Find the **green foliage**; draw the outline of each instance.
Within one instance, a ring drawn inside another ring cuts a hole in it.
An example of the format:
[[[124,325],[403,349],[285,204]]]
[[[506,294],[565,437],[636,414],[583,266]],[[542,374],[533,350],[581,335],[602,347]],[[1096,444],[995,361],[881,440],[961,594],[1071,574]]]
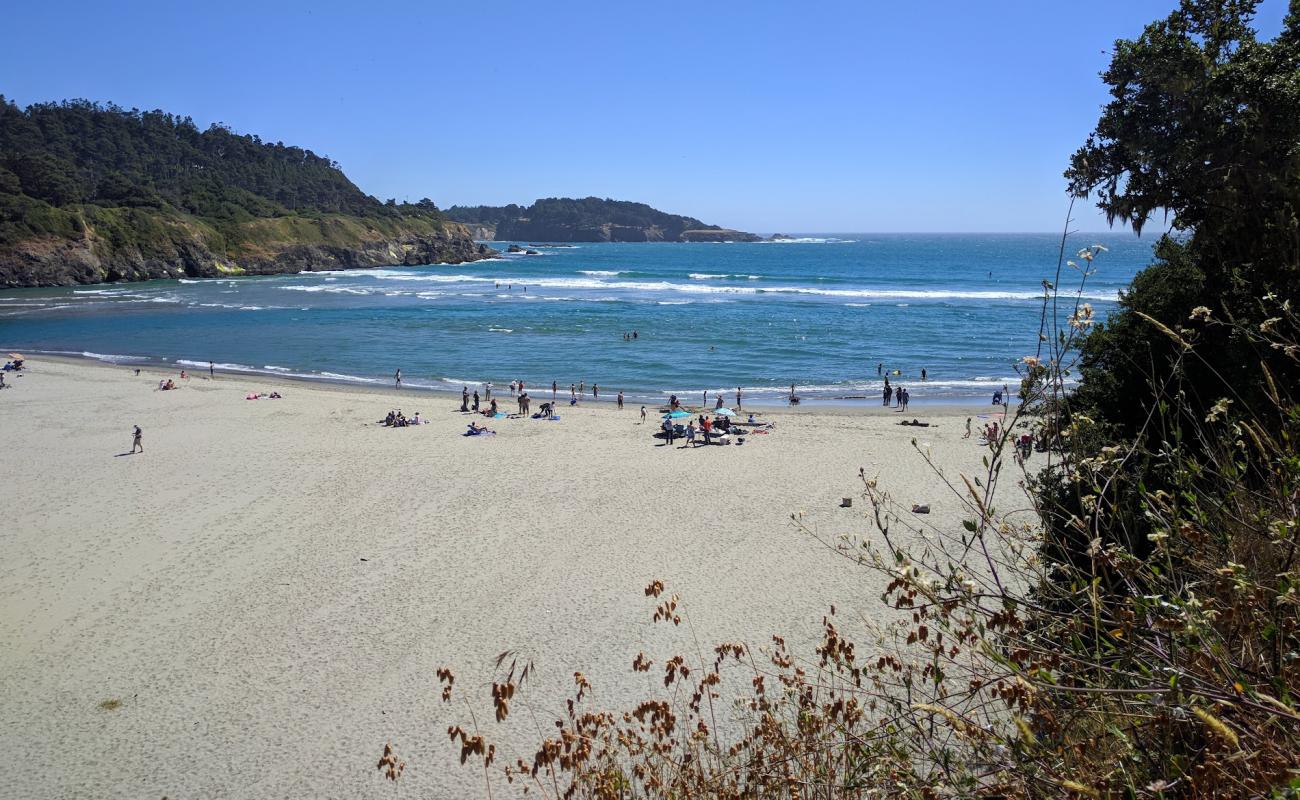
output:
[[[722,230],[716,226],[706,225],[698,219],[665,213],[642,203],[589,197],[580,199],[566,198],[546,198],[535,201],[531,206],[523,207],[513,204],[501,207],[477,206],[469,207],[453,206],[446,212],[452,220],[465,223],[496,224],[496,238],[501,239],[555,238],[556,231],[593,231],[608,225],[639,229],[658,228],[666,240],[675,240],[686,230]]]
[[[1168,374],[1165,370],[1178,345],[1138,320],[1139,311],[1174,329],[1185,324],[1192,309],[1203,305],[1222,317],[1248,323],[1262,323],[1261,298],[1271,293],[1284,298],[1300,295],[1300,12],[1293,11],[1276,40],[1261,43],[1250,26],[1257,0],[1184,1],[1178,11],[1146,28],[1138,40],[1117,42],[1111,66],[1103,75],[1113,94],[1093,134],[1073,158],[1067,177],[1076,196],[1094,193],[1109,218],[1140,230],[1157,214],[1168,214],[1171,230],[1156,247],[1157,262],[1138,277],[1117,315],[1087,342],[1079,402],[1116,426],[1120,435],[1133,435],[1142,423],[1142,402]],[[1200,392],[1219,375],[1234,383],[1247,403],[1263,399],[1254,389],[1261,361],[1279,370],[1282,380],[1300,380],[1294,366],[1254,347],[1249,341],[1225,328],[1212,331],[1196,362],[1187,362],[1189,401],[1203,408],[1218,398]]]
[[[83,101],[37,104],[22,109],[0,96],[0,249],[37,236],[78,236],[89,222],[113,247],[160,245],[171,221],[189,215],[192,225],[211,233],[214,240],[240,240],[239,228],[258,220],[298,217],[345,216],[403,225],[416,220],[425,230],[439,227],[445,217],[427,197],[416,204],[382,203],[358,189],[333,162],[308,150],[237,133],[216,124],[201,132],[190,119],[158,111],[145,112]]]

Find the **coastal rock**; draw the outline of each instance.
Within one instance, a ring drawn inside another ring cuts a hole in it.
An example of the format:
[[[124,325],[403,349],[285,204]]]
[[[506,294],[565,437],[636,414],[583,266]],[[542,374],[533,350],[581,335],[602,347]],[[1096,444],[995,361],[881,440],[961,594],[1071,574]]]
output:
[[[188,277],[209,278],[251,274],[264,275],[330,269],[386,267],[475,261],[495,255],[496,251],[475,242],[464,227],[450,222],[441,229],[388,236],[376,233],[351,241],[304,243],[290,239],[261,241],[256,248],[235,254],[216,252],[199,232],[176,228],[167,238],[152,242],[146,252],[136,245],[118,246],[89,227],[80,238],[32,237],[0,252],[0,288],[76,285]]]

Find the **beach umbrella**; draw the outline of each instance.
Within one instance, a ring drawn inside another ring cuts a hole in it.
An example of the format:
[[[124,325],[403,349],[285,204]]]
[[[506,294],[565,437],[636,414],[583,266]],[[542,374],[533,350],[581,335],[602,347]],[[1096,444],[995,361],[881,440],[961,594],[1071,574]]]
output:
[[[18,360],[25,360],[21,354],[11,352],[7,354],[10,358]]]
[[[725,408],[720,408],[714,409],[713,414],[726,417],[731,417],[736,415],[736,412],[731,409],[723,407]]]
[[[693,415],[688,412],[680,410],[675,410],[663,415],[662,419],[678,419],[691,417]]]

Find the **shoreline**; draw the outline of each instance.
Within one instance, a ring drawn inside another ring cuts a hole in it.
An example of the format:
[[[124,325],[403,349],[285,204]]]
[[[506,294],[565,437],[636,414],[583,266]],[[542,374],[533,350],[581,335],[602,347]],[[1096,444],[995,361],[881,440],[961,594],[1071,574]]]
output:
[[[459,402],[460,394],[454,388],[407,382],[399,390],[388,380],[358,376],[338,377],[252,368],[233,368],[229,364],[215,367],[215,375],[233,378],[242,377],[278,386],[306,386],[362,391],[391,396],[446,398]],[[198,361],[188,363],[153,357],[66,351],[51,351],[27,348],[26,353],[34,354],[42,360],[147,371],[152,374],[173,376],[183,369],[193,376],[208,376],[208,368]],[[744,400],[744,407],[793,413],[866,413],[875,409],[895,413],[895,405],[885,406],[876,398],[804,396],[796,407],[770,396],[757,395]],[[909,404],[909,412],[918,407],[935,414],[954,409],[998,409],[1002,407],[990,404],[988,395],[912,399]],[[667,406],[668,395],[655,396],[625,392],[626,405]],[[579,407],[615,407],[617,390],[611,395],[597,399],[586,396],[579,400]],[[678,394],[684,406],[705,410],[700,406],[687,401],[688,397],[699,397],[702,390],[690,390]],[[492,384],[499,402],[503,397],[510,398],[508,382]],[[567,405],[566,387],[560,386],[556,394],[557,401]],[[1008,385],[1010,405],[1018,404],[1015,394],[1018,386]],[[549,400],[549,386],[546,390],[534,396],[540,403]],[[904,383],[909,388],[924,387],[925,383],[918,380]],[[484,385],[484,380],[465,384],[472,391]],[[731,407],[735,395],[729,391],[725,405]],[[772,391],[750,387],[747,392]],[[14,349],[0,344],[0,351]],[[709,389],[711,401],[716,390]]]

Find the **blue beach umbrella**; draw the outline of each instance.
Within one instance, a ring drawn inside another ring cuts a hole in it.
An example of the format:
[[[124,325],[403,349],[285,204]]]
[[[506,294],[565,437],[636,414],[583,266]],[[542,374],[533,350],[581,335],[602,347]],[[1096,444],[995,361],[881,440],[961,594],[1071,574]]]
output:
[[[663,415],[662,419],[677,419],[690,417],[693,415],[688,412],[680,410],[675,410]]]
[[[714,409],[712,413],[719,416],[730,417],[735,416],[736,412],[731,409],[723,407],[725,408],[720,408]]]

